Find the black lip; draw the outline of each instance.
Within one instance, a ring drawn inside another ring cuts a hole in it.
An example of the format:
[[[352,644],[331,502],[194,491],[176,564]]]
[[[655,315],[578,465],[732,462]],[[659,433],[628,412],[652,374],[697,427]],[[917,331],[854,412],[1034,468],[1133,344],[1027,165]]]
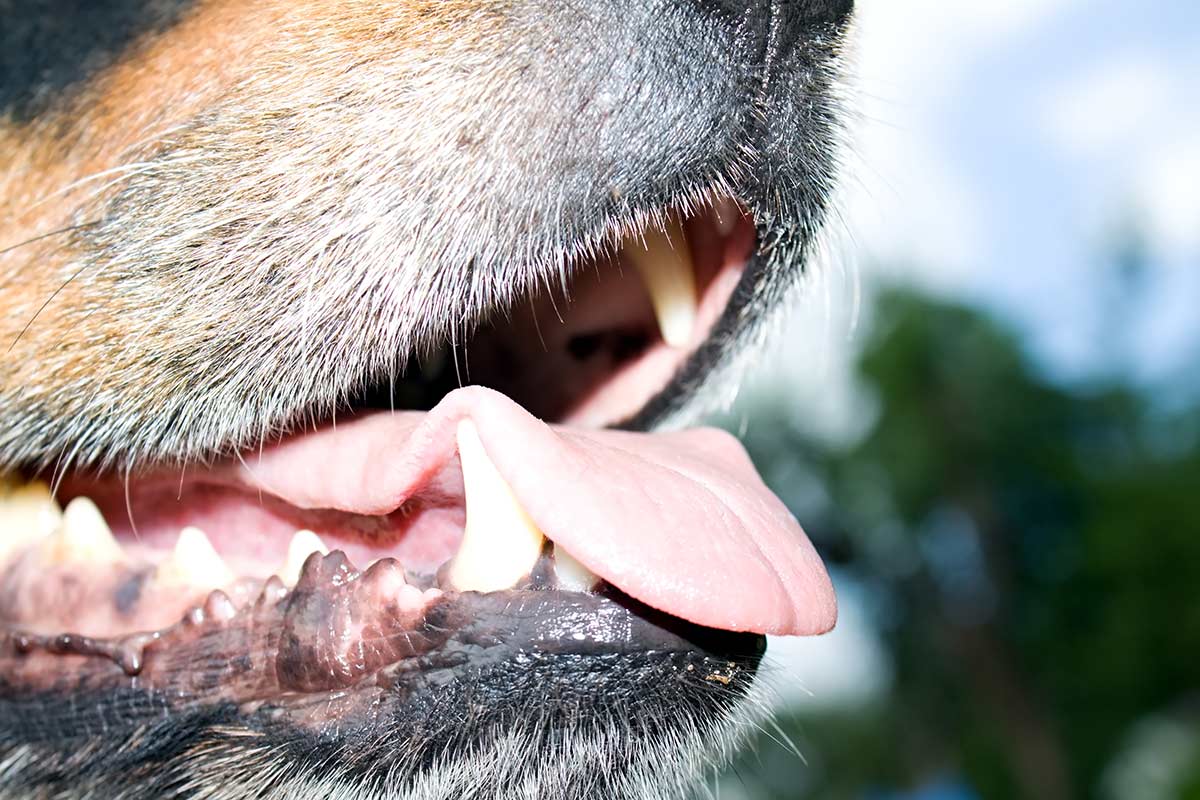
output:
[[[54,785],[64,774],[79,782],[82,770],[106,782],[96,790],[111,797],[133,780],[144,797],[150,785],[165,791],[196,750],[246,752],[247,737],[276,759],[285,751],[292,763],[325,769],[342,780],[381,782],[398,771],[417,775],[518,731],[551,747],[557,737],[604,737],[617,728],[636,734],[635,740],[655,740],[681,728],[701,730],[727,725],[751,687],[765,648],[765,637],[703,628],[650,609],[614,591],[587,595],[540,589],[451,596],[429,608],[414,640],[406,644],[418,654],[349,683],[332,682],[326,690],[314,684],[310,652],[282,647],[272,666],[274,680],[292,690],[250,702],[226,699],[219,689],[219,676],[245,668],[236,657],[174,657],[181,681],[167,686],[147,676],[129,676],[104,659],[91,659],[92,671],[65,669],[45,676],[39,689],[14,683],[13,670],[0,670],[0,747],[18,741],[39,755],[23,777],[34,785]],[[315,589],[299,606],[310,620],[324,618]],[[345,561],[334,554],[324,562],[328,569],[342,569]],[[209,700],[189,701],[188,692],[209,692]],[[86,749],[85,765],[77,756]]]

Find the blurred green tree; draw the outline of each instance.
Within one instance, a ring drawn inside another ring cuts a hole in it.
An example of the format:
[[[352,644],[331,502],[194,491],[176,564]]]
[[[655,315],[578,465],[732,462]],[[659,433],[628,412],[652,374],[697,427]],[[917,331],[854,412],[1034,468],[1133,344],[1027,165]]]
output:
[[[877,396],[879,413],[861,440],[840,448],[819,444],[799,429],[786,389],[755,398],[745,441],[768,482],[789,504],[839,573],[865,588],[879,612],[877,623],[893,663],[894,679],[885,697],[855,709],[785,716],[781,725],[802,746],[807,766],[766,737],[736,770],[742,785],[753,798],[886,797],[949,776],[968,792],[928,797],[1063,798],[1113,795],[1115,765],[1137,723],[1153,713],[1197,721],[1200,678],[1200,406],[1162,411],[1151,392],[1108,376],[1102,385],[1064,385],[1040,371],[1013,330],[979,310],[899,289],[881,291],[856,369],[865,387]],[[1166,796],[1200,798],[1200,746],[1175,768]]]

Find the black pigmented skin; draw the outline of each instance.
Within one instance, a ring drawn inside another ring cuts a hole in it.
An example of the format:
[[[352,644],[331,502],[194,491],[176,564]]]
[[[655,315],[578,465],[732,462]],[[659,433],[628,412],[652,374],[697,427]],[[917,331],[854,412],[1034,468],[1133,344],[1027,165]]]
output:
[[[35,689],[0,677],[0,753],[19,744],[36,748],[38,758],[26,777],[34,785],[53,785],[62,775],[78,781],[81,769],[103,780],[123,781],[133,773],[150,782],[171,780],[172,771],[163,768],[192,749],[224,746],[224,730],[252,732],[258,744],[287,751],[297,764],[337,764],[344,780],[383,781],[402,762],[410,774],[418,774],[515,731],[539,739],[567,733],[574,737],[601,736],[617,727],[635,735],[664,736],[682,719],[722,719],[745,696],[765,648],[764,637],[705,629],[653,611],[614,592],[606,596],[545,590],[523,590],[486,594],[449,594],[431,606],[418,625],[420,647],[388,650],[408,655],[360,677],[356,684],[327,691],[295,692],[275,686],[270,694],[230,696],[227,685],[205,680],[206,673],[227,675],[236,657],[201,651],[190,662],[177,651],[147,652],[147,677],[124,675],[112,662],[71,656],[49,684]],[[267,659],[253,653],[250,662],[270,665],[277,675],[311,674],[307,650],[282,648]],[[153,670],[155,658],[166,659],[188,675]],[[242,687],[272,685],[267,669],[260,683],[243,674]],[[285,615],[289,607],[285,598],[273,610]]]
[[[0,50],[0,116],[7,114],[15,121],[25,123],[54,108],[64,107],[78,93],[78,86],[122,57],[142,39],[150,38],[176,24],[193,4],[195,0],[0,0],[0,43],[5,44]]]
[[[421,770],[489,740],[536,723],[535,739],[546,742],[568,730],[575,736],[604,735],[620,728],[639,741],[670,734],[671,727],[684,715],[717,720],[729,714],[751,684],[766,646],[764,637],[701,628],[664,615],[624,598],[542,591],[525,591],[485,595],[469,594],[431,610],[429,624],[459,631],[437,650],[389,674],[383,711],[335,740],[303,731],[292,740],[296,758],[337,759],[357,781],[379,779],[397,753],[394,740],[379,738],[379,731],[396,731],[404,737],[403,758]]]

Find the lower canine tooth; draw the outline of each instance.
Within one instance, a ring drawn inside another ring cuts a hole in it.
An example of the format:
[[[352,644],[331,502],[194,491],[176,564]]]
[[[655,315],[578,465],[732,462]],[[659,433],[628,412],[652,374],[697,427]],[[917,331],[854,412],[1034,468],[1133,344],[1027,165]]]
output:
[[[228,585],[234,580],[234,575],[217,552],[204,532],[192,526],[181,530],[172,555],[157,568],[156,578],[164,584],[185,585],[214,589]]]
[[[599,584],[601,579],[562,548],[555,545],[554,552],[554,561],[558,587],[567,591],[586,592],[591,591]]]
[[[658,322],[662,338],[670,347],[685,347],[691,339],[697,314],[697,295],[692,254],[679,217],[674,213],[669,216],[665,232],[650,226],[638,236],[627,238],[622,247],[622,254],[634,263],[640,273],[648,291]]]
[[[295,533],[289,545],[284,565],[278,574],[285,585],[292,587],[297,584],[305,562],[312,553],[318,552],[322,555],[328,555],[330,551],[320,538],[310,530],[300,530]]]
[[[91,500],[85,497],[77,497],[67,504],[58,531],[43,540],[42,549],[45,560],[53,564],[80,562],[95,564],[108,564],[124,561],[124,553],[112,534],[100,511]]]
[[[492,592],[510,588],[532,571],[542,551],[544,536],[526,512],[485,451],[473,420],[465,419],[458,424],[457,435],[466,499],[466,520],[462,542],[448,569],[447,576],[451,585],[460,591]]]

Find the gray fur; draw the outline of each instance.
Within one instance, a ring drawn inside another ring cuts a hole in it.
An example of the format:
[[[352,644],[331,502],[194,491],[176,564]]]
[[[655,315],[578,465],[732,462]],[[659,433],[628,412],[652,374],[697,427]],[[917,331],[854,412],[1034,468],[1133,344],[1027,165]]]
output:
[[[464,748],[452,748],[428,765],[415,762],[404,748],[406,733],[382,730],[379,739],[395,739],[394,757],[386,771],[361,772],[350,753],[311,751],[306,754],[271,732],[219,721],[198,722],[196,731],[168,730],[166,722],[90,738],[65,751],[55,743],[28,743],[12,746],[0,741],[0,800],[111,798],[115,800],[239,800],[253,796],[265,800],[455,800],[468,797],[483,800],[690,800],[708,796],[700,777],[711,775],[740,749],[769,712],[762,683],[753,688],[728,690],[703,684],[695,692],[726,691],[731,711],[722,715],[696,714],[686,702],[675,706],[641,705],[626,697],[600,703],[595,711],[564,725],[557,710],[528,709],[517,724],[502,731],[464,730],[475,738]]]

